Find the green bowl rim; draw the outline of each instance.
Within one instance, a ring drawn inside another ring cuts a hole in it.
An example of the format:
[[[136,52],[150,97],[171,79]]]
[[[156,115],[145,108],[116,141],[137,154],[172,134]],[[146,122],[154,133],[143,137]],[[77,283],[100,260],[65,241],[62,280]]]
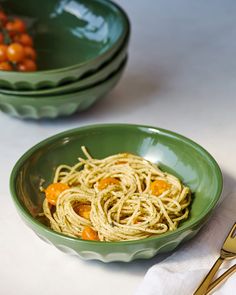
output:
[[[70,66],[64,67],[58,69],[44,70],[38,70],[35,72],[22,72],[8,71],[7,74],[8,76],[16,75],[19,77],[26,77],[30,75],[35,76],[39,74],[44,74],[59,73],[64,72],[75,69],[95,61],[99,60],[107,55],[108,52],[113,48],[116,43],[120,41],[120,39],[124,38],[125,40],[127,33],[131,32],[130,31],[131,26],[128,15],[127,14],[123,8],[119,5],[111,0],[97,0],[100,2],[107,5],[114,6],[117,8],[124,19],[124,23],[126,23],[126,26],[124,26],[125,29],[123,33],[113,45],[109,50],[100,55],[95,57],[91,60],[89,60],[75,64]]]
[[[153,126],[136,124],[114,123],[105,123],[103,124],[92,124],[67,130],[47,138],[35,145],[25,152],[18,160],[14,166],[10,176],[10,190],[12,198],[17,208],[27,221],[42,229],[58,238],[69,240],[78,243],[96,244],[96,246],[109,245],[115,245],[138,244],[147,241],[159,240],[170,237],[174,237],[187,229],[199,224],[216,206],[219,200],[223,187],[223,178],[221,170],[218,164],[208,151],[194,141],[178,133],[165,129]],[[55,140],[65,136],[70,136],[79,132],[93,129],[108,128],[112,128],[114,127],[119,127],[135,129],[140,129],[147,132],[161,133],[170,137],[176,138],[189,145],[205,156],[213,164],[215,173],[218,180],[218,188],[215,197],[200,215],[193,221],[186,225],[185,224],[178,228],[174,231],[165,233],[158,236],[153,236],[148,238],[132,241],[109,242],[103,241],[88,241],[77,238],[70,237],[58,232],[54,231],[34,218],[30,214],[22,205],[18,199],[15,187],[15,180],[19,170],[25,161],[31,155],[40,148]]]

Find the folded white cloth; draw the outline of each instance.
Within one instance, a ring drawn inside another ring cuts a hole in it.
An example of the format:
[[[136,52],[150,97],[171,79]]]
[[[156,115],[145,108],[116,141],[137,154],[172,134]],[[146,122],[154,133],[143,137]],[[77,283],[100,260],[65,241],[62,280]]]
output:
[[[161,265],[152,267],[148,272],[145,278],[143,283],[135,294],[140,295],[190,295],[194,292],[201,281],[205,276],[209,269],[192,270],[192,271],[185,270],[176,272],[169,269],[167,265],[164,263]],[[236,295],[236,279],[232,274],[225,283],[218,287],[214,289],[214,294],[221,295]],[[221,269],[219,273],[222,274],[226,269]]]
[[[218,257],[221,246],[231,227],[236,220],[236,194],[231,192],[228,196],[217,209],[210,221],[193,240],[189,241],[173,254],[166,259],[150,268],[146,274],[143,281],[135,293],[135,295],[192,295],[213,264]],[[228,280],[219,287],[213,290],[215,295],[236,295],[236,274],[233,274]],[[236,262],[232,261],[223,264],[218,276]]]

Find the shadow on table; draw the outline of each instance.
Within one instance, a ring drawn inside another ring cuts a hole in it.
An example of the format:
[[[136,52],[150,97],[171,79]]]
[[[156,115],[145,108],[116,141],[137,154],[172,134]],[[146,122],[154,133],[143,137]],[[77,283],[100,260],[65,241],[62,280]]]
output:
[[[204,228],[206,227],[210,228],[212,223],[214,222],[213,219],[220,218],[222,210],[227,213],[229,211],[234,211],[235,215],[230,212],[230,216],[236,216],[236,179],[235,179],[225,171],[223,171],[224,185],[224,189],[222,195],[221,202],[217,208],[209,221],[197,235],[196,237],[182,245],[179,246],[176,250],[169,253],[157,255],[151,259],[145,260],[138,260],[127,263],[120,262],[116,262],[105,264],[101,262],[97,261],[87,261],[83,262],[92,267],[101,267],[109,271],[116,272],[128,272],[130,276],[131,274],[135,275],[142,276],[146,273],[149,268],[156,264],[161,262],[168,257],[177,252],[190,248],[192,244],[196,243],[195,239],[200,239],[202,234],[204,234]],[[225,224],[223,226],[225,230],[222,233],[222,241],[216,241],[215,246],[217,252],[224,239],[232,225],[236,221],[236,217],[231,223]]]

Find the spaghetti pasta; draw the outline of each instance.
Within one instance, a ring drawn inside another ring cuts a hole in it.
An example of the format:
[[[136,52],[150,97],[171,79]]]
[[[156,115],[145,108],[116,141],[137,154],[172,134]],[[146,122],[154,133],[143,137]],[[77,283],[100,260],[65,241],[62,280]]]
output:
[[[61,165],[56,169],[53,184],[48,187],[45,191],[46,195],[43,205],[44,214],[48,219],[53,230],[63,233],[69,236],[91,240],[110,241],[114,241],[137,240],[175,230],[180,222],[188,217],[191,198],[191,194],[190,189],[182,184],[178,178],[166,172],[161,171],[157,166],[141,157],[128,153],[121,153],[110,156],[103,159],[93,159],[88,152],[85,147],[81,147],[86,159],[80,158],[78,163],[73,166]]]

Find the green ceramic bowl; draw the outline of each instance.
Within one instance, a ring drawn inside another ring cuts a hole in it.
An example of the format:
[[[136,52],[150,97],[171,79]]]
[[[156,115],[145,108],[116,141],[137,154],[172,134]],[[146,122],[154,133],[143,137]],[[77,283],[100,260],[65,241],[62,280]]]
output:
[[[85,77],[74,82],[64,85],[52,88],[47,89],[29,90],[18,90],[4,89],[0,88],[0,93],[16,96],[28,96],[36,98],[37,97],[41,97],[62,94],[80,91],[87,88],[91,87],[95,84],[97,84],[105,80],[115,72],[117,71],[126,58],[129,38],[127,38],[120,51],[114,56],[112,60],[107,62],[93,74]]]
[[[38,144],[25,153],[16,164],[11,174],[10,187],[13,200],[18,212],[27,225],[42,239],[54,245],[64,252],[79,256],[85,259],[97,259],[105,262],[116,261],[129,261],[140,258],[147,259],[159,253],[172,251],[181,243],[195,236],[209,218],[219,199],[222,188],[222,176],[219,166],[209,153],[196,143],[187,138],[167,130],[146,126],[119,124],[107,124],[103,125],[92,125],[64,132],[49,138]],[[159,164],[162,169],[174,174],[190,187],[194,194],[189,218],[180,225],[175,231],[137,241],[115,242],[107,242],[85,241],[78,238],[71,238],[53,231],[42,223],[36,216],[42,209],[42,203],[45,196],[39,190],[41,178],[45,180],[47,185],[52,182],[55,169],[58,165],[63,164],[73,165],[79,156],[83,156],[80,149],[82,145],[86,146],[94,157],[99,158],[125,151],[137,154],[155,163]]]
[[[42,0],[38,1],[26,0],[22,1],[16,0],[0,0],[0,3],[9,14],[14,14],[26,20],[28,27],[34,38],[36,50],[38,54],[38,63],[39,71],[27,73],[0,71],[0,85],[2,88],[19,89],[37,89],[57,86],[57,85],[74,81],[97,70],[101,65],[112,58],[120,48],[128,34],[130,27],[127,15],[119,6],[110,1],[104,0],[76,0],[72,1],[56,0]]]
[[[83,111],[89,108],[93,104],[111,91],[120,79],[126,64],[127,60],[126,58],[121,65],[116,72],[115,72],[105,80],[86,89],[69,93],[59,95],[39,97],[21,96],[8,95],[4,94],[0,94],[0,111],[1,111],[15,117],[22,118],[40,119],[45,118],[55,118],[61,116],[68,116],[78,111]]]

